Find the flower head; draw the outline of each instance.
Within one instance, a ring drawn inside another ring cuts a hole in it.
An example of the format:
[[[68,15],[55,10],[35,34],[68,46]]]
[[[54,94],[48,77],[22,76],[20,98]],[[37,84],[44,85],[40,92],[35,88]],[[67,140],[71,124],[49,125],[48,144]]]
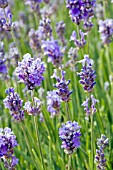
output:
[[[51,118],[52,117],[58,114],[60,110],[61,99],[57,93],[57,91],[55,90],[51,91],[48,91],[47,94],[47,98],[46,96],[47,100],[47,108],[48,112],[52,113],[51,114]]]
[[[31,55],[27,53],[27,55],[26,53],[23,57],[23,60],[22,61],[18,63],[18,67],[16,69],[16,73],[20,81],[21,82],[22,82],[26,85],[29,90],[33,90],[36,86],[40,86],[42,82],[42,80],[44,80],[43,74],[45,70],[45,67],[43,62],[41,62],[41,61],[38,57],[37,59],[31,58]]]
[[[78,126],[78,123],[74,121],[74,122],[68,121],[68,123],[67,121],[65,125],[64,123],[61,128],[59,130],[59,136],[62,141],[61,149],[62,148],[64,148],[64,152],[67,154],[72,154],[79,146],[80,148],[80,138],[81,134],[80,130],[80,126]]]
[[[95,162],[97,165],[97,169],[100,170],[105,170],[106,168],[106,160],[104,152],[104,149],[108,146],[109,142],[108,138],[106,138],[106,136],[102,134],[100,139],[97,139],[97,145],[99,149],[96,149]]]
[[[14,93],[14,88],[10,88],[6,90],[6,94],[8,95],[3,101],[6,109],[7,107],[10,111],[11,116],[16,120],[18,121],[22,121],[24,118],[24,111],[20,109],[22,109],[22,107],[23,99],[22,101],[20,97],[15,91]]]
[[[84,55],[84,59],[78,62],[81,63],[82,63],[82,68],[80,73],[78,73],[78,77],[79,75],[81,79],[79,82],[81,82],[79,83],[83,85],[85,91],[90,92],[92,92],[93,89],[95,84],[96,84],[95,79],[96,77],[95,72],[92,67],[93,61],[94,60],[90,59],[88,55]]]
[[[8,5],[8,1],[6,0],[0,0],[0,8],[6,8]]]
[[[101,35],[101,39],[103,43],[107,45],[112,41],[113,31],[113,19],[107,19],[103,21],[101,20],[100,19],[99,26],[99,31]]]
[[[44,50],[44,55],[47,55],[48,57],[48,62],[52,62],[53,64],[53,65],[57,66],[57,67],[61,65],[63,54],[61,51],[60,46],[59,46],[57,41],[55,40],[46,40],[48,41],[43,41],[42,43],[42,47]]]
[[[34,97],[33,101],[35,102],[33,103],[32,103],[29,101],[25,103],[24,108],[27,112],[29,115],[34,115],[35,116],[40,115],[41,111],[41,102],[38,98]]]
[[[86,111],[86,118],[87,120],[89,116],[94,114],[95,112],[96,114],[96,107],[95,106],[98,101],[99,103],[99,101],[95,99],[93,95],[90,96],[92,97],[85,99],[87,100],[83,102],[82,105],[84,108],[85,113]]]
[[[7,127],[3,129],[1,127],[0,130],[0,158],[3,159],[5,167],[8,169],[12,169],[14,168],[17,163],[18,165],[18,160],[14,155],[14,149],[17,145],[18,147],[18,144],[16,140],[16,136],[14,134],[11,130],[11,129]]]
[[[58,89],[56,93],[59,95],[57,96],[60,96],[62,100],[62,101],[67,102],[69,102],[70,98],[70,96],[72,93],[72,91],[69,91],[68,84],[69,86],[70,80],[66,81],[65,76],[66,72],[62,70],[61,73],[62,76],[61,79],[56,75],[56,70],[54,70],[54,73],[52,77],[50,78],[55,78],[57,81],[57,83],[53,86]]]

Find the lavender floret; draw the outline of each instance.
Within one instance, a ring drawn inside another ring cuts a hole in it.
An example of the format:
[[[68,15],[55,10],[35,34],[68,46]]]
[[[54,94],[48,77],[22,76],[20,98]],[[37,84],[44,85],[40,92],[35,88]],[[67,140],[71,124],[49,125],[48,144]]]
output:
[[[59,136],[62,141],[61,149],[62,148],[64,148],[64,152],[67,154],[72,154],[79,146],[80,148],[80,138],[81,134],[80,129],[82,127],[78,126],[78,123],[74,121],[74,122],[69,121],[67,122],[65,123],[67,124],[63,124],[61,128],[59,130]]]

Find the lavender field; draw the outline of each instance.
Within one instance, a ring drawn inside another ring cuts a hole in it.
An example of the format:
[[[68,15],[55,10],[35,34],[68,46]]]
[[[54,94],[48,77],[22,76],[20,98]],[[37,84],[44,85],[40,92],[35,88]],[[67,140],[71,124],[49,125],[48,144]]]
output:
[[[0,0],[0,170],[113,170],[113,0]]]

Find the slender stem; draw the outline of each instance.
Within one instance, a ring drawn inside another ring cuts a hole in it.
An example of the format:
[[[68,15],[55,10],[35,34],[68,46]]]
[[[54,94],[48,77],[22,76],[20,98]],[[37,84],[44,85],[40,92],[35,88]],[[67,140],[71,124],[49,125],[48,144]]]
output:
[[[45,170],[44,162],[43,158],[43,154],[42,153],[40,141],[39,136],[39,132],[38,123],[36,121],[36,116],[34,116],[34,123],[36,132],[36,136],[38,141],[39,149],[41,157],[42,167],[43,165],[43,170]]]
[[[68,102],[66,102],[66,114],[69,121],[70,119],[69,110],[68,106]]]
[[[68,168],[68,170],[71,170],[71,155],[69,155]]]
[[[94,170],[93,167],[94,167],[93,154],[94,150],[93,152],[93,139],[94,141],[93,136],[93,115],[91,115],[91,169]]]

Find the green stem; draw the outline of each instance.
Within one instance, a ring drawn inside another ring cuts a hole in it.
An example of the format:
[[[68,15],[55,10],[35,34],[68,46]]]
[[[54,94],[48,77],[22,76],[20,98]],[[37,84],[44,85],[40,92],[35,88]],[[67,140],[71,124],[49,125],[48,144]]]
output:
[[[93,135],[93,115],[91,115],[91,170],[95,170],[92,168],[94,167],[93,154],[94,150],[93,152],[93,140],[94,142]]]
[[[37,142],[38,140],[39,149],[41,157],[42,167],[43,165],[43,170],[45,170],[44,162],[43,158],[43,154],[42,153],[40,141],[39,136],[39,130],[38,123],[36,121],[36,116],[34,116],[34,123],[36,132]]]
[[[68,168],[68,170],[71,170],[71,155],[69,155]]]
[[[66,111],[67,119],[70,120],[69,110],[68,106],[68,102],[66,102]]]

